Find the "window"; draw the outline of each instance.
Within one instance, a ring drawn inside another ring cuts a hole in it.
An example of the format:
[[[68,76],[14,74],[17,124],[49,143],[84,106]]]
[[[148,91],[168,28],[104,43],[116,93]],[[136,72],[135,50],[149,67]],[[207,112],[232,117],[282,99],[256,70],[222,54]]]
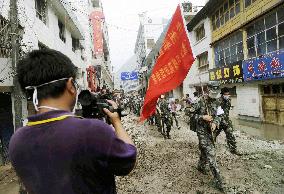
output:
[[[272,85],[272,93],[275,94],[279,94],[281,89],[280,86],[281,85]]]
[[[235,14],[238,15],[236,14],[240,13],[240,0],[235,0]]]
[[[72,36],[71,35],[72,41],[72,51],[74,52],[80,48],[79,41],[79,39],[77,39]]]
[[[268,84],[268,86],[263,86],[263,94],[270,94],[271,92],[271,88]]]
[[[202,25],[198,27],[195,31],[196,37],[196,41],[198,41],[202,39],[204,36],[205,38],[205,33],[204,24],[202,24]]]
[[[266,85],[262,86],[262,90],[263,94],[271,95],[284,94],[284,84],[275,84],[271,85]]]
[[[200,72],[203,72],[208,70],[209,69],[208,56],[208,52],[205,52],[203,53],[198,56],[197,55],[198,63],[198,68]]]
[[[245,9],[246,8],[255,2],[257,0],[246,0],[244,1],[245,5]]]
[[[184,12],[192,12],[192,3],[188,2],[186,2],[182,3],[182,4]]]
[[[244,56],[243,55],[243,49],[242,32],[238,32],[225,39],[218,42],[214,47],[215,63],[216,67],[220,67],[222,66],[229,65],[238,61],[243,60]]]
[[[240,13],[241,9],[240,2],[240,0],[226,0],[222,6],[218,9],[212,17],[211,19],[212,21],[213,31],[221,26],[226,24],[229,20],[233,18]]]
[[[202,86],[193,86],[195,87],[195,91],[198,92],[199,95],[203,95],[203,92],[206,93],[208,92],[208,86],[206,85]]]
[[[93,7],[96,7],[94,8],[99,7],[100,7],[99,0],[92,0]]]
[[[283,16],[284,8],[282,7],[275,11],[265,16],[259,20],[252,24],[246,28],[247,34],[247,38],[248,58],[249,58],[261,56],[268,53],[284,48],[284,21]]]
[[[65,28],[64,24],[60,21],[58,20],[59,34],[60,39],[64,42],[66,42],[65,33]]]
[[[154,47],[155,43],[154,39],[147,39],[147,49],[152,49]]]
[[[46,0],[35,0],[35,1],[36,17],[38,18],[46,24],[46,19],[47,19],[46,17],[47,13],[46,15],[47,11],[46,9],[47,7]]]

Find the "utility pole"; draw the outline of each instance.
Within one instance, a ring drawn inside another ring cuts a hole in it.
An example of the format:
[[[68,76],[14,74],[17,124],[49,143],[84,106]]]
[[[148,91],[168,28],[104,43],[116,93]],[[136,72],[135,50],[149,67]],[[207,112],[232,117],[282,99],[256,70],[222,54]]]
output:
[[[16,68],[19,58],[19,48],[20,44],[19,43],[20,39],[19,34],[19,28],[18,13],[17,0],[10,0],[10,10],[11,36],[11,40],[12,50],[11,54],[12,62],[12,70],[14,75],[13,80],[13,87],[12,91],[14,106],[13,114],[14,116],[14,128],[15,130],[22,126],[23,113],[22,109],[22,105],[23,95],[18,81],[16,72]],[[22,180],[19,180],[19,184],[20,186],[19,190],[19,194],[27,194],[27,192],[21,181]]]
[[[16,73],[16,66],[18,62],[19,58],[19,48],[20,44],[19,43],[20,40],[19,33],[18,10],[17,4],[17,0],[10,0],[10,12],[11,32],[11,40],[12,50],[11,54],[12,64],[12,70],[14,75],[13,82],[12,97],[13,95],[14,108],[13,112],[14,118],[14,129],[16,129],[22,126],[23,111],[22,110],[22,103],[23,95],[21,91],[20,85],[19,85]]]

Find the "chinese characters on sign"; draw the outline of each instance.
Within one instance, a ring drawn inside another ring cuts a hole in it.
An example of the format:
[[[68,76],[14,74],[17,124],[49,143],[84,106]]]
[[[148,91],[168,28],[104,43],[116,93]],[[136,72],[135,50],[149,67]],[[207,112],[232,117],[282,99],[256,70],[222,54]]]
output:
[[[171,35],[168,35],[163,44],[160,53],[159,58],[161,58],[171,47],[176,45],[178,40],[178,42],[182,42],[181,45],[180,53],[178,53],[172,58],[170,60],[167,64],[161,67],[160,68],[160,69],[151,75],[151,78],[154,83],[154,84],[158,84],[161,81],[166,79],[180,69],[180,64],[184,58],[188,55],[189,52],[192,52],[187,48],[186,44],[188,44],[186,39],[184,40],[180,40],[180,37],[176,37],[176,35],[173,35],[177,33],[181,24],[182,23],[178,23],[176,27],[177,32],[175,31],[171,33],[168,33]]]
[[[190,43],[187,36],[187,32],[184,25],[183,21],[183,17],[181,13],[180,6],[178,6],[175,13],[172,18],[169,28],[167,32],[164,40],[159,52],[159,55],[153,69],[150,77],[149,86],[146,93],[143,107],[141,113],[141,121],[145,120],[150,116],[155,113],[157,101],[161,94],[163,94],[175,88],[181,84],[186,76],[194,61],[194,59],[191,48]]]
[[[228,66],[217,68],[210,70],[209,71],[209,80],[212,81],[218,81],[222,84],[236,83],[240,83],[243,82],[243,73],[242,64],[240,60],[239,62],[237,62]]]
[[[244,81],[262,80],[278,78],[284,77],[284,51],[282,50],[283,51],[278,51],[268,54],[264,55],[263,57],[255,58],[243,61],[243,65]]]
[[[138,72],[132,71],[134,72],[122,72],[121,75],[121,80],[138,80]]]
[[[94,46],[95,54],[99,55],[103,54],[103,35],[102,26],[104,18],[103,12],[99,11],[94,11],[90,16],[91,23],[92,23],[94,39]]]

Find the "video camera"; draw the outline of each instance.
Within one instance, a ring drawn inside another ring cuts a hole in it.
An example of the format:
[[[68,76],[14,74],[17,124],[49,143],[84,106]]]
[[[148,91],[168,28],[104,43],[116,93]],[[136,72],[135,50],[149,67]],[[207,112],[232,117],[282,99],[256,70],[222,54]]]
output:
[[[110,124],[110,120],[109,119],[103,110],[103,108],[107,108],[109,111],[118,113],[120,118],[127,115],[122,112],[123,111],[121,107],[119,107],[115,109],[106,101],[111,99],[111,96],[108,94],[92,93],[88,90],[84,90],[82,91],[81,91],[78,97],[78,100],[82,107],[82,116],[85,118],[94,118],[98,119],[103,120]]]

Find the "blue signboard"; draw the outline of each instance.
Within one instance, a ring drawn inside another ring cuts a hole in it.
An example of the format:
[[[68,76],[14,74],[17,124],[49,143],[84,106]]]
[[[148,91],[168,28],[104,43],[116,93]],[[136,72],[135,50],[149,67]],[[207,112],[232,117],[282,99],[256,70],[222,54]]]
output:
[[[261,57],[251,59],[243,61],[243,75],[244,81],[264,80],[269,79],[281,78],[284,77],[284,50],[280,50],[269,54],[264,55]]]
[[[121,80],[138,80],[138,72],[132,71],[134,72],[122,72],[121,75]]]

